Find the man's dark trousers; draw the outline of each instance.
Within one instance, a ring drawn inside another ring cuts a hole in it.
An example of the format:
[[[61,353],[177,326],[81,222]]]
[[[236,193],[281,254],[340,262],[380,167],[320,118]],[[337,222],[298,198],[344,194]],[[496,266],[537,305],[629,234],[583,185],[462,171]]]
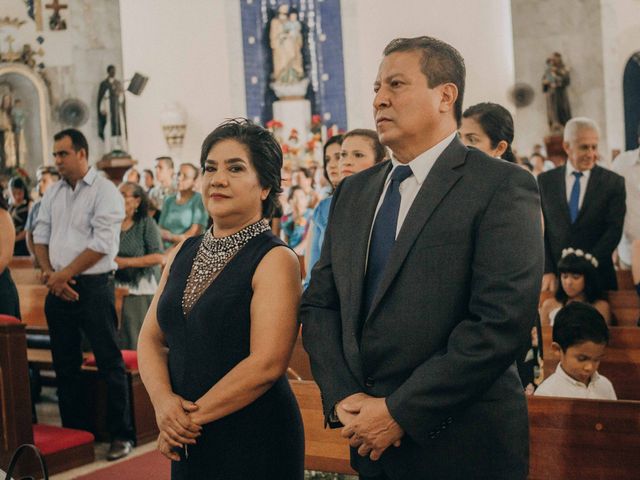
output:
[[[133,439],[133,431],[131,423],[128,388],[123,359],[116,342],[117,320],[115,306],[113,275],[105,274],[75,276],[76,283],[71,287],[79,293],[79,301],[75,302],[64,301],[50,293],[46,298],[45,311],[50,332],[53,361],[57,379],[59,406],[63,427],[92,431],[94,426],[89,416],[88,403],[85,386],[81,376],[82,355],[81,340],[81,329],[89,341],[96,359],[98,370],[107,383],[107,421],[112,439]]]

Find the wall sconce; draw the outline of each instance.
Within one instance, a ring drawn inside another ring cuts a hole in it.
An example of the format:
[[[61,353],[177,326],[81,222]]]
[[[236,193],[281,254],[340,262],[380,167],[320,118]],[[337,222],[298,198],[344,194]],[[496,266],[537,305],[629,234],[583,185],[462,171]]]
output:
[[[183,144],[187,126],[187,116],[183,109],[176,103],[170,103],[165,105],[163,110],[160,116],[160,120],[164,136],[168,146],[171,151],[180,150]]]

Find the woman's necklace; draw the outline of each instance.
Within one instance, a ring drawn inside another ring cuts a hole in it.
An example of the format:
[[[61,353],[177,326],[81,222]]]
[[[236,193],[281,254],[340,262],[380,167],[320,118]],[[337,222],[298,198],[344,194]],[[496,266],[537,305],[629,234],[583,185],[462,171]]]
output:
[[[206,232],[196,254],[191,271],[188,278],[182,300],[182,307],[185,314],[189,312],[200,296],[208,287],[216,276],[224,267],[233,256],[253,238],[270,229],[268,222],[263,219],[246,227],[231,235],[219,238],[214,237],[211,228]]]

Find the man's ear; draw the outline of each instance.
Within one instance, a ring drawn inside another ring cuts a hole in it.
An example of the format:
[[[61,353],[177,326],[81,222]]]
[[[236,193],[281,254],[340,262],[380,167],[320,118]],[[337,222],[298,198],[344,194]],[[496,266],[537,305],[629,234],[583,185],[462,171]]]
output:
[[[458,89],[456,85],[452,83],[446,83],[441,86],[441,99],[440,110],[442,113],[450,111],[453,109],[458,96]]]
[[[558,359],[562,357],[561,356],[563,351],[561,346],[557,343],[556,342],[552,342],[551,347],[552,351],[554,354]]]
[[[567,155],[569,154],[569,150],[570,146],[569,142],[563,141],[562,145],[564,150]]]

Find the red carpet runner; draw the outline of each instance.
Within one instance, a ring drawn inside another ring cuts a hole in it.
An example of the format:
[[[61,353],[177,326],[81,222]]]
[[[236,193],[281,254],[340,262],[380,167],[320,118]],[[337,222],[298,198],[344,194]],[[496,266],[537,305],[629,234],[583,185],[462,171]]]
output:
[[[165,480],[170,480],[170,461],[157,451],[152,451],[108,467],[101,469],[89,474],[78,477],[74,480],[138,480],[142,479]]]

